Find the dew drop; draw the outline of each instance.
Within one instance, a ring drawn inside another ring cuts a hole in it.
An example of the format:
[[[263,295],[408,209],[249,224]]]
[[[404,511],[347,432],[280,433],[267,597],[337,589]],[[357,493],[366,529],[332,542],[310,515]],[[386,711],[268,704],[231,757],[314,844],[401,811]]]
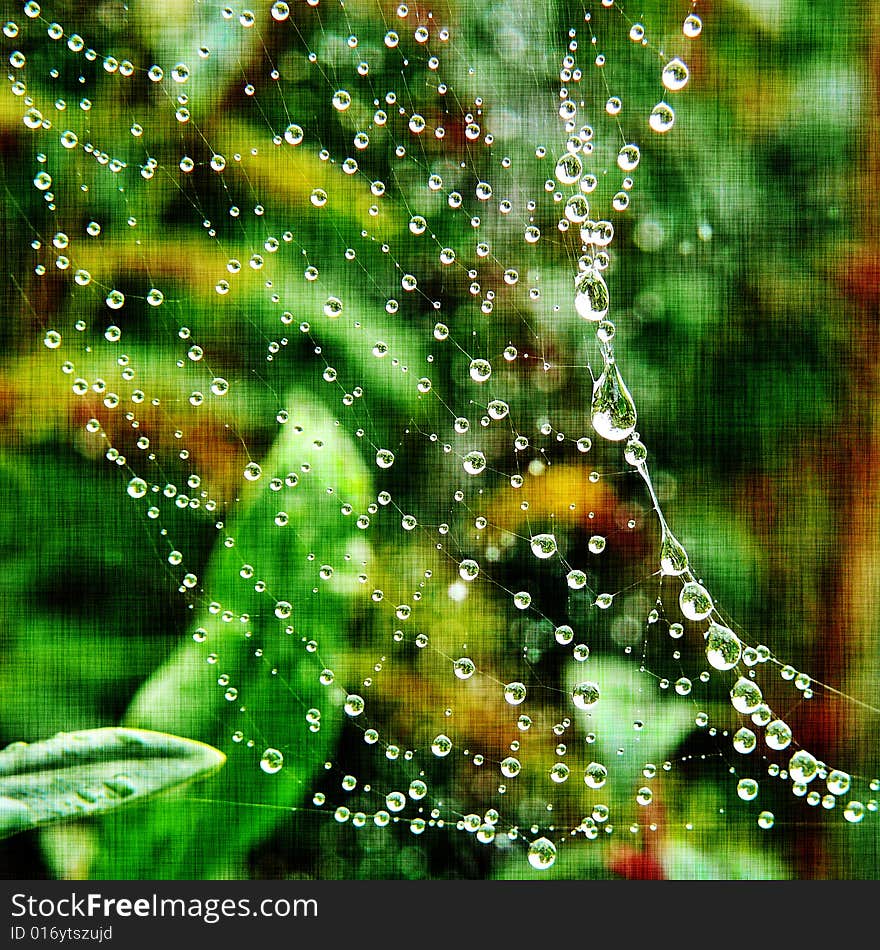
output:
[[[648,122],[650,128],[655,132],[662,134],[668,132],[673,126],[675,119],[675,114],[673,108],[665,102],[661,101],[654,106],[651,111]]]
[[[731,702],[734,708],[742,714],[751,714],[759,707],[763,700],[762,692],[758,685],[752,680],[741,676],[734,685],[730,692]]]
[[[542,837],[533,841],[530,845],[528,851],[528,860],[531,867],[537,870],[547,870],[555,863],[557,852],[556,846],[546,837]]]
[[[689,14],[685,19],[683,23],[682,31],[684,35],[690,38],[695,38],[701,33],[702,27],[702,22],[699,16],[695,14]]]
[[[263,753],[260,762],[260,768],[267,774],[274,774],[280,771],[283,766],[283,755],[279,750],[269,747]]]
[[[742,643],[733,631],[722,625],[712,622],[707,635],[706,656],[710,665],[717,670],[725,671],[734,668],[741,658],[742,650]]]
[[[688,619],[694,621],[702,620],[709,616],[714,608],[712,600],[708,592],[702,585],[695,581],[691,581],[684,584],[679,595],[679,604],[682,614]]]
[[[138,477],[134,477],[129,481],[127,488],[128,495],[136,499],[143,498],[147,493],[148,487],[146,481]]]
[[[594,429],[601,436],[612,441],[620,441],[629,437],[636,427],[636,410],[632,397],[623,381],[615,361],[609,358],[606,363],[604,371],[594,385],[591,407],[591,418]]]
[[[504,697],[507,703],[511,705],[519,705],[525,700],[527,691],[524,684],[520,682],[512,682],[504,685]]]
[[[751,778],[743,778],[738,781],[737,788],[737,793],[739,798],[745,801],[751,801],[757,797],[759,789],[758,782]]]
[[[565,184],[571,184],[575,183],[580,179],[583,169],[581,160],[579,156],[570,152],[567,152],[559,158],[555,168],[555,174],[560,183]]]
[[[299,145],[303,141],[304,135],[303,129],[298,124],[289,124],[284,133],[285,142],[293,146]]]
[[[598,684],[591,681],[586,681],[576,685],[571,694],[574,705],[581,710],[589,710],[598,703],[600,696]]]
[[[601,274],[593,268],[587,268],[578,275],[575,281],[575,308],[578,314],[582,319],[593,322],[598,322],[604,319],[607,315],[610,303],[607,284]]]
[[[459,567],[459,574],[462,579],[466,581],[472,581],[479,575],[479,565],[474,559],[465,559],[460,562]]]
[[[439,734],[433,739],[431,746],[432,753],[439,758],[446,757],[451,751],[453,747],[452,741],[446,734]]]
[[[485,470],[487,463],[485,455],[480,450],[474,450],[469,452],[464,456],[462,464],[465,471],[471,475],[477,475],[481,473]]]
[[[584,783],[589,787],[593,789],[600,789],[605,785],[608,777],[608,771],[605,766],[597,762],[591,762],[585,770],[584,777]]]
[[[552,534],[545,533],[536,535],[531,538],[530,545],[533,555],[540,559],[547,559],[553,556],[557,551],[557,544],[555,536]]]
[[[687,83],[689,76],[689,72],[687,66],[680,58],[676,57],[669,62],[664,68],[662,72],[662,80],[663,84],[668,90],[673,92],[681,90]]]
[[[776,719],[767,724],[765,731],[765,742],[769,748],[780,751],[788,747],[792,740],[792,732],[790,728],[784,721]]]
[[[678,576],[684,573],[688,567],[688,555],[684,548],[668,528],[664,521],[662,533],[660,556],[661,574],[668,576]]]
[[[491,364],[487,360],[480,358],[476,358],[471,361],[469,368],[469,373],[472,380],[481,383],[487,381],[491,375],[492,371]]]

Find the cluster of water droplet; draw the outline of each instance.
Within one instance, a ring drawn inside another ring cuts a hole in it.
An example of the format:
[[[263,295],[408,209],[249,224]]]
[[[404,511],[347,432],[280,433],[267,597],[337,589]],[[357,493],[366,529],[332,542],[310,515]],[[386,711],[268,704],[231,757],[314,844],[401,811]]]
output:
[[[675,708],[744,756],[796,748],[784,767],[766,755],[770,776],[790,780],[795,794],[829,809],[850,792],[850,777],[801,749],[756,682],[763,667],[776,667],[809,699],[812,682],[742,638],[723,617],[660,510],[632,395],[618,361],[609,274],[619,215],[634,213],[638,171],[654,137],[674,128],[674,98],[689,82],[685,56],[666,55],[645,24],[629,20],[622,5],[604,1],[567,32],[555,102],[529,131],[533,104],[466,64],[469,41],[429,14],[400,3],[393,25],[351,15],[339,4],[272,4],[267,14],[222,8],[192,60],[136,64],[97,49],[28,2],[22,23],[7,22],[11,92],[36,143],[33,182],[49,229],[33,241],[35,277],[70,276],[76,320],[44,326],[43,339],[69,389],[87,408],[87,449],[123,470],[127,494],[144,509],[187,603],[210,618],[193,630],[230,709],[230,741],[252,750],[252,767],[272,777],[297,757],[250,720],[246,690],[226,670],[210,624],[233,625],[253,637],[254,618],[210,590],[173,538],[175,513],[213,522],[221,546],[234,550],[236,511],[254,497],[274,499],[265,532],[297,532],[291,498],[321,477],[321,517],[353,536],[336,564],[321,556],[319,540],[297,569],[314,578],[311,598],[357,597],[372,610],[379,639],[370,660],[347,663],[298,625],[303,602],[265,582],[260,550],[248,550],[237,572],[280,638],[300,637],[305,678],[323,689],[323,708],[301,700],[304,740],[337,712],[382,768],[397,767],[386,788],[335,760],[336,792],[314,791],[310,806],[354,827],[408,822],[412,834],[451,826],[485,845],[522,846],[533,869],[550,869],[564,840],[657,830],[662,776],[673,768],[674,742],[660,768],[640,753],[644,709]],[[244,318],[263,349],[243,373],[212,322],[187,318],[182,294],[152,253],[156,232],[132,210],[162,182],[174,183],[207,251],[207,304],[219,321]],[[41,30],[56,47],[59,65],[82,69],[82,83],[128,83],[154,103],[132,121],[129,138],[92,142],[89,116],[101,101],[51,99],[52,77],[31,77],[18,37]],[[341,468],[313,472],[326,440],[282,394],[295,386],[332,408],[335,424],[370,466],[370,500],[341,492]],[[239,95],[256,124],[217,123],[209,110],[213,62],[246,50],[254,62]],[[258,374],[270,441],[293,429],[304,438],[300,465],[273,469],[238,421]],[[654,73],[655,102],[634,115],[608,53],[621,31]],[[202,474],[198,432],[211,426],[245,447],[232,472]],[[106,230],[120,229],[147,280],[131,281],[124,264],[101,260],[101,242]],[[133,330],[139,320],[161,320],[168,363],[151,369]],[[718,680],[725,673],[731,713],[715,725],[700,704]],[[388,697],[409,689],[415,676],[426,705],[383,719]],[[517,69],[510,52],[528,46],[527,30],[515,21],[503,35],[498,67]],[[271,637],[255,646],[252,662],[277,677]],[[701,18],[687,6],[677,47],[701,34]],[[733,767],[738,798],[758,799],[759,782]],[[321,91],[307,111],[301,94],[284,96],[287,81]],[[647,507],[616,489],[622,479],[643,484]],[[874,799],[841,809],[851,823],[877,808]],[[383,420],[383,400],[398,400],[399,430]],[[674,679],[651,668],[658,654],[678,667]],[[180,131],[181,152],[166,146],[168,124]],[[772,828],[773,813],[761,808],[756,824]],[[823,797],[809,787],[817,778],[828,786]],[[292,699],[278,679],[278,703]]]

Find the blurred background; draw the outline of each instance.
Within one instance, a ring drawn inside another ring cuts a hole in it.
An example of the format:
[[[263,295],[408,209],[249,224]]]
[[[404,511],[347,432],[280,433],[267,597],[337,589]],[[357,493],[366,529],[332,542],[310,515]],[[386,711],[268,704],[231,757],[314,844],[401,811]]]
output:
[[[880,230],[873,188],[879,176],[877,20],[871,5],[780,0],[622,4],[295,2],[238,6],[109,2],[4,5],[7,83],[0,102],[4,322],[0,380],[2,598],[0,740],[10,742],[123,721],[210,741],[230,756],[221,778],[109,819],[20,836],[0,845],[0,873],[7,877],[530,877],[523,841],[578,829],[547,876],[659,878],[876,878],[878,866],[878,566],[880,434],[876,425]],[[618,361],[633,397],[663,513],[722,611],[746,643],[767,645],[781,663],[760,668],[765,698],[815,756],[853,775],[852,796],[807,803],[775,775],[788,755],[747,763],[762,789],[758,802],[740,801],[726,680],[699,681],[705,663],[696,624],[674,641],[677,581],[656,578],[658,533],[648,496],[613,444],[584,451],[593,375],[603,367],[594,329],[572,310],[580,228],[557,226],[570,193],[553,170],[568,138],[558,109],[577,101],[583,174],[597,176],[590,216],[614,222],[607,279]],[[571,625],[604,689],[600,715],[562,722],[578,664],[560,626]],[[598,796],[579,777],[601,747],[614,781]],[[565,562],[536,560],[528,537],[552,528]],[[678,55],[690,69],[684,90],[663,88],[662,66]],[[661,98],[675,107],[674,128],[657,135],[646,119]],[[615,155],[626,140],[642,150],[628,187]],[[523,772],[499,792],[498,762],[515,753]],[[282,750],[286,766],[276,777],[258,768],[265,747]],[[499,690],[513,680],[530,688],[522,709],[506,704]],[[472,449],[489,463],[478,488],[461,463]],[[384,795],[409,788],[405,821],[398,822]],[[348,693],[366,696],[368,719],[344,713]],[[471,655],[479,675],[462,681],[449,665]],[[858,825],[840,817],[850,797],[867,805]],[[439,733],[453,738],[453,756],[429,754]],[[459,561],[478,560],[480,583],[464,581]],[[566,784],[546,777],[557,760],[572,766]],[[693,681],[693,695],[671,696],[677,676]],[[601,590],[616,595],[607,613],[592,605]],[[771,831],[756,827],[760,809],[776,815]],[[608,540],[599,560],[587,544],[593,534]],[[585,570],[583,589],[565,580],[569,568]],[[491,383],[479,383],[479,359],[491,364]],[[510,602],[521,590],[532,594],[528,610]]]

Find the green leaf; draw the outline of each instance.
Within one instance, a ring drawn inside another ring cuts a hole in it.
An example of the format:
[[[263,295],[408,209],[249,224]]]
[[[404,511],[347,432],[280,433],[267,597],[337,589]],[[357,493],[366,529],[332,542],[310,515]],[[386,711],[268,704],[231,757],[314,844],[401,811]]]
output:
[[[235,879],[247,874],[248,854],[301,802],[313,776],[332,755],[343,717],[340,688],[321,685],[319,675],[324,666],[342,670],[347,650],[346,633],[357,576],[367,562],[368,544],[354,521],[370,502],[368,474],[357,449],[326,412],[298,393],[285,400],[292,414],[266,458],[260,461],[262,475],[254,482],[242,478],[235,514],[225,522],[206,574],[203,601],[209,605],[193,624],[194,632],[140,690],[125,716],[126,723],[188,734],[223,749],[229,761],[222,774],[199,791],[199,800],[182,797],[126,814],[125,821],[106,820],[97,864],[89,871],[92,877],[120,879]],[[266,748],[278,749],[285,759],[281,770],[268,775],[259,764]],[[311,730],[305,714],[313,707],[322,711],[319,731]],[[290,618],[275,615],[281,600],[291,604]],[[286,527],[275,523],[280,510],[288,514]],[[287,481],[276,492],[269,483],[276,477]],[[320,576],[323,565],[333,566],[332,578]],[[344,504],[352,505],[352,516],[339,514]],[[230,687],[237,691],[231,702],[226,694]]]
[[[52,738],[31,744],[15,743],[0,752],[0,838],[29,829],[61,820],[90,816],[188,781],[193,778],[219,769],[226,759],[222,752],[201,743],[161,733],[114,727],[59,734]]]

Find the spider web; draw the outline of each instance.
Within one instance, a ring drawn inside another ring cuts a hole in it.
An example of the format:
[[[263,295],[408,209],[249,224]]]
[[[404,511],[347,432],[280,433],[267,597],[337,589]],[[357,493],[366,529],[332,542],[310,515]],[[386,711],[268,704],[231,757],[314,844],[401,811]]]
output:
[[[701,412],[693,371],[668,355],[685,320],[712,322],[724,263],[714,252],[710,187],[694,171],[705,138],[687,111],[709,69],[696,4],[631,4],[435,6],[310,1],[240,10],[199,2],[164,16],[159,5],[26,6],[4,28],[10,75],[4,109],[14,114],[21,155],[7,164],[7,215],[27,246],[9,245],[8,264],[22,321],[14,346],[57,443],[74,453],[67,473],[83,496],[71,522],[106,507],[109,533],[131,548],[143,589],[121,593],[140,627],[168,625],[117,698],[127,722],[212,742],[230,757],[218,781],[93,829],[89,873],[128,876],[249,875],[265,841],[289,841],[305,855],[287,868],[331,877],[403,875],[523,876],[532,873],[681,875],[736,839],[755,875],[787,874],[766,835],[809,836],[814,823],[851,827],[876,810],[867,739],[878,710],[805,672],[776,649],[804,650],[761,617],[757,566],[711,514],[714,488],[676,478],[678,415]],[[82,859],[60,832],[46,847],[61,870]],[[684,312],[651,322],[660,287]],[[189,844],[158,859],[158,842],[171,832]],[[695,425],[695,452],[710,450],[710,438]],[[846,742],[828,739],[840,721],[852,729]],[[741,873],[709,861],[709,876]]]

